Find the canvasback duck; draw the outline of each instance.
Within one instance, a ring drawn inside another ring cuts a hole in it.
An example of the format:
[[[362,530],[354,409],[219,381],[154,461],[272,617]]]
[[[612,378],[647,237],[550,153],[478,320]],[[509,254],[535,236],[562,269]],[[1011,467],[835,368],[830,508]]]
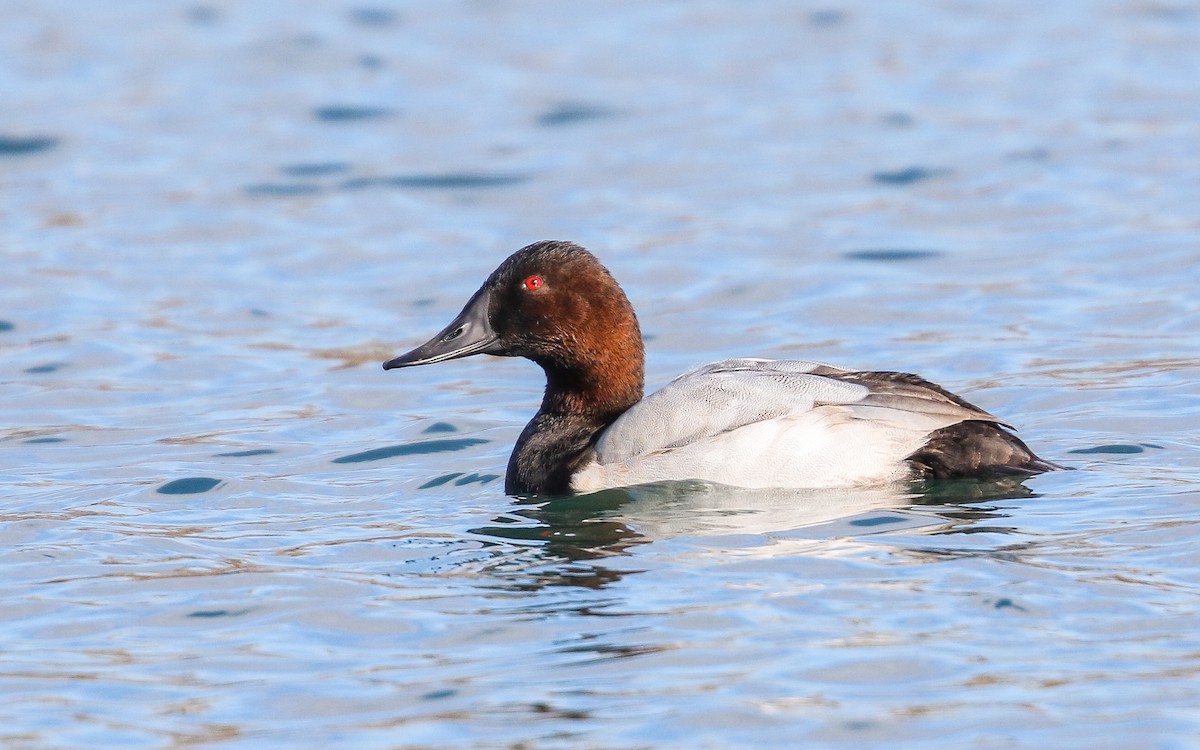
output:
[[[519,437],[507,467],[505,491],[510,494],[567,494],[667,480],[700,480],[741,487],[820,488],[867,486],[912,480],[1031,474],[1061,468],[1037,457],[1004,422],[929,381],[906,373],[848,370],[816,362],[731,358],[690,370],[643,400],[644,347],[635,311],[608,270],[587,249],[566,241],[542,241],[522,248],[498,266],[452,322],[428,342],[383,364],[384,369],[424,365],[477,354],[526,357],[541,366],[548,381],[541,406]]]

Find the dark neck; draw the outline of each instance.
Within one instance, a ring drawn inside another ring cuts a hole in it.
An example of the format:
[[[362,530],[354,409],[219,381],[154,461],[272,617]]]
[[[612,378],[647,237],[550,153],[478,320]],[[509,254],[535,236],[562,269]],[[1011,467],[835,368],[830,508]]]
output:
[[[570,492],[570,477],[590,456],[596,436],[631,406],[641,400],[643,392],[643,369],[639,336],[638,356],[619,362],[597,362],[588,367],[577,365],[570,368],[559,367],[552,363],[541,363],[547,378],[547,386],[540,409],[521,434],[509,460],[505,491],[511,494],[565,494]]]
[[[548,363],[542,364],[546,377],[547,385],[539,413],[591,419],[608,424],[643,397],[643,370],[640,356],[636,362],[609,363],[587,367],[561,368]]]

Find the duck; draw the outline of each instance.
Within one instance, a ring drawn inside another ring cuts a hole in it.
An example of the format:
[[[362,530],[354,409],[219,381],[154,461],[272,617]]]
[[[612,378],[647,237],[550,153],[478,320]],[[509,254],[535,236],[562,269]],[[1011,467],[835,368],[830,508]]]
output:
[[[540,407],[519,435],[507,465],[504,492],[511,495],[568,495],[675,480],[689,480],[743,488],[856,488],[926,480],[1027,476],[1063,468],[1034,454],[1009,424],[918,375],[900,372],[853,370],[813,361],[744,358],[724,359],[685,372],[649,396],[644,396],[644,344],[635,310],[610,271],[587,249],[570,241],[544,240],[525,246],[501,262],[448,325],[424,344],[383,363],[384,370],[427,365],[480,354],[527,358],[541,367],[547,383]]]

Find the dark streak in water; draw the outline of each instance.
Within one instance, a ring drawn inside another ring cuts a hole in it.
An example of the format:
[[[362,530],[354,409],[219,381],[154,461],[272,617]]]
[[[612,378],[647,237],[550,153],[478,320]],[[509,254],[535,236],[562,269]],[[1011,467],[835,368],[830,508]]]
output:
[[[291,197],[312,195],[320,192],[320,186],[306,183],[293,183],[291,184],[258,184],[249,186],[245,189],[248,194],[260,196],[275,197]]]
[[[220,480],[207,477],[190,477],[171,481],[158,488],[157,492],[161,494],[198,494],[206,492],[214,488],[220,484]]]
[[[66,442],[65,438],[57,437],[43,437],[39,438],[33,438],[22,441],[27,444],[44,444]]]
[[[198,24],[211,24],[220,20],[220,14],[218,10],[212,7],[203,5],[197,5],[190,8],[186,11],[186,16],[189,21]]]
[[[1140,445],[1120,444],[1107,444],[1089,448],[1072,450],[1067,452],[1074,454],[1110,454],[1114,455],[1129,454],[1135,454],[1144,452],[1144,448]]]
[[[426,489],[438,487],[447,483],[462,475],[462,472],[456,472],[434,478],[424,483],[417,488],[419,489]]]
[[[325,122],[348,122],[386,117],[392,114],[391,110],[381,107],[357,106],[335,106],[318,107],[314,111],[314,116],[319,120]]]
[[[815,27],[829,27],[838,25],[846,20],[846,15],[843,11],[830,9],[823,9],[810,12],[808,18],[810,24]]]
[[[905,519],[894,516],[880,515],[857,519],[850,521],[848,525],[863,527],[872,527],[889,524],[902,523]]]
[[[346,171],[350,168],[350,164],[339,162],[324,162],[320,163],[306,163],[284,166],[280,168],[281,173],[295,177],[317,177],[326,176]]]
[[[253,449],[247,450],[215,454],[215,457],[248,457],[262,455],[274,454],[278,452],[274,449]]]
[[[877,172],[872,175],[872,179],[877,183],[889,185],[907,185],[941,176],[948,174],[950,170],[940,169],[928,169],[916,166],[889,172]]]
[[[526,181],[530,178],[525,175],[509,174],[463,173],[449,173],[445,174],[417,175],[371,178],[358,178],[345,181],[340,187],[347,190],[354,190],[372,187],[391,187],[417,189],[463,189],[501,187]]]
[[[472,473],[454,481],[455,486],[461,486],[473,483],[486,484],[499,478],[499,475],[493,474],[478,474]]]
[[[31,154],[51,149],[58,144],[58,139],[46,136],[20,137],[14,137],[0,136],[0,156],[15,156]]]
[[[1009,608],[1024,612],[1029,611],[1025,608],[1015,603],[1010,599],[1005,597],[997,600],[992,604],[995,609],[1007,609]]]
[[[884,124],[894,127],[901,128],[912,127],[915,123],[915,119],[910,114],[902,112],[893,112],[883,116],[881,119]]]
[[[30,374],[42,374],[55,372],[65,366],[61,363],[48,363],[46,364],[30,367],[25,369],[24,372]]]
[[[374,26],[378,27],[394,25],[397,22],[398,18],[396,13],[386,8],[368,7],[351,9],[349,12],[350,19],[355,23],[365,26]]]
[[[211,618],[239,616],[248,613],[249,609],[233,610],[218,609],[220,610],[203,610],[191,612],[186,616],[194,618]]]
[[[15,326],[14,324],[8,321],[4,320],[0,320],[0,332],[5,332],[14,330]]]
[[[426,427],[422,432],[423,434],[438,433],[457,432],[457,428],[453,425],[446,422],[440,421]]]
[[[398,456],[406,456],[458,451],[476,445],[487,443],[488,440],[477,438],[462,438],[458,439],[449,439],[433,440],[389,446],[370,450],[333,459],[333,463],[355,463],[381,460]]]
[[[942,255],[941,251],[922,249],[867,249],[844,252],[844,257],[851,260],[882,262],[908,261],[936,257]]]
[[[564,103],[540,115],[537,120],[538,124],[547,127],[556,127],[610,117],[615,113],[611,110],[602,106],[578,103]]]

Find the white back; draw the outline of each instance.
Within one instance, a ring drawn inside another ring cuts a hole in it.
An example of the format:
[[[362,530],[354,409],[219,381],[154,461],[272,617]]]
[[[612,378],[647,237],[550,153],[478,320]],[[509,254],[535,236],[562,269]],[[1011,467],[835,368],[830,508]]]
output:
[[[581,491],[685,477],[745,487],[833,487],[893,481],[907,475],[904,458],[919,449],[930,432],[967,419],[995,420],[989,414],[958,403],[925,384],[893,381],[885,374],[857,373],[816,362],[731,358],[688,371],[629,409],[606,430],[597,444],[595,461],[579,471],[572,484]]]
[[[629,409],[606,430],[596,447],[599,463],[617,463],[657,450],[679,447],[753,423],[797,415],[811,410],[815,403],[851,403],[865,398],[870,390],[863,385],[844,383],[811,373],[824,365],[812,362],[751,359],[731,359],[704,365],[683,374]]]

